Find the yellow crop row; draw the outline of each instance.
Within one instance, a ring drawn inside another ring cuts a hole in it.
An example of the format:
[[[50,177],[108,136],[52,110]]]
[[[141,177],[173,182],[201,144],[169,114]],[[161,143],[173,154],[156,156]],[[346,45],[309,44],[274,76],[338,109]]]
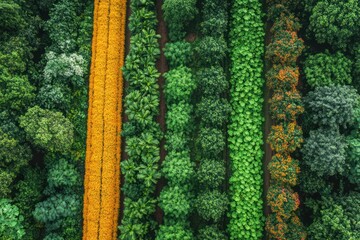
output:
[[[120,198],[120,156],[121,140],[120,136],[121,126],[122,98],[122,91],[123,81],[121,69],[124,62],[125,27],[126,13],[126,1],[122,0],[95,0],[94,5],[94,25],[92,45],[92,59],[89,86],[89,101],[87,142],[84,187],[85,185],[83,219],[84,217],[83,236],[83,240],[99,239],[104,240],[111,239],[115,240],[117,236],[118,213]]]

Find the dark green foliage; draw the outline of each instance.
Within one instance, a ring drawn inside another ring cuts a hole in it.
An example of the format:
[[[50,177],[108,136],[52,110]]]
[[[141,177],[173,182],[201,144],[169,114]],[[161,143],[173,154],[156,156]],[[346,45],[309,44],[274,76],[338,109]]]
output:
[[[221,0],[211,0],[209,1],[203,1],[202,11],[203,15],[203,20],[200,24],[201,28],[201,33],[206,36],[212,36],[221,37],[224,33],[224,29],[227,29],[227,23],[228,25],[227,16],[227,12],[226,10],[227,6],[227,2],[225,2]]]
[[[179,224],[174,224],[174,225],[167,226],[169,225],[161,225],[160,228],[159,232],[157,234],[156,240],[190,240],[194,239],[192,232],[189,229],[189,227],[183,226]]]
[[[347,58],[341,52],[337,52],[334,54],[330,54],[329,52],[325,52],[309,56],[306,60],[305,65],[305,71],[307,83],[313,88],[323,86],[343,85],[352,83],[351,69],[352,71],[352,62]]]
[[[197,42],[196,43],[194,47],[194,54],[200,57],[196,59],[196,60],[200,66],[206,67],[207,66],[217,64],[221,64],[223,60],[226,55],[227,46],[225,39],[222,37],[219,38],[208,36],[202,38]]]
[[[25,233],[23,226],[24,217],[21,215],[19,210],[17,206],[14,205],[7,199],[0,198],[0,240],[21,240]]]
[[[176,42],[169,42],[166,44],[165,51],[165,56],[169,63],[171,68],[174,68],[180,66],[185,66],[189,63],[191,55],[191,45],[189,42],[183,41],[178,41]]]
[[[24,23],[20,13],[21,9],[20,7],[15,1],[11,0],[3,0],[0,4],[0,21],[1,23],[0,28],[0,32],[9,31],[7,32],[12,32],[21,29],[21,25],[25,24]]]
[[[227,100],[227,99],[212,97],[204,97],[197,105],[196,113],[198,118],[202,121],[205,126],[213,126],[220,127],[227,123],[228,117],[230,113],[230,105]]]
[[[194,175],[194,163],[191,161],[189,153],[185,151],[179,152],[173,151],[169,151],[162,165],[162,173],[168,181],[168,186],[173,186],[178,185],[189,190],[188,186],[190,185],[190,182]]]
[[[197,237],[198,240],[226,240],[229,238],[216,226],[211,226],[211,225],[200,229],[198,234]]]
[[[195,204],[196,209],[199,215],[204,219],[209,221],[209,220],[217,222],[224,214],[228,207],[228,201],[226,193],[222,193],[218,190],[213,190],[211,191],[207,191],[199,194],[197,197]]]
[[[26,114],[20,117],[20,125],[25,131],[29,140],[31,140],[34,145],[42,149],[53,152],[66,152],[70,150],[73,139],[73,126],[69,120],[64,117],[61,113],[43,109],[37,106],[29,108]]]
[[[319,87],[317,88],[306,96],[304,101],[305,101],[307,111],[309,112],[312,123],[321,125],[326,126],[336,126],[340,125],[345,126],[353,123],[354,110],[358,103],[359,97],[355,89],[347,86],[335,86],[331,87]]]
[[[314,219],[313,223],[309,227],[309,239],[313,240],[332,239],[346,240],[353,239],[359,239],[360,235],[360,228],[359,224],[360,218],[360,198],[359,193],[353,192],[347,196],[323,198],[321,202],[312,206],[314,211]]]
[[[221,153],[223,149],[225,146],[225,138],[222,131],[218,129],[214,128],[201,128],[199,134],[197,141],[197,144],[202,153],[203,157],[212,157],[216,156],[220,153]]]
[[[201,68],[198,70],[196,74],[196,78],[198,89],[202,92],[204,96],[213,96],[215,97],[220,95],[228,90],[229,84],[225,76],[225,74],[223,68],[219,66],[212,66],[208,68]]]
[[[349,172],[348,177],[351,183],[360,184],[360,140],[358,136],[349,136],[347,139],[347,147],[346,151],[347,155],[347,161],[349,165]]]
[[[196,176],[197,178],[198,183],[201,188],[214,189],[221,187],[225,179],[225,168],[224,164],[222,160],[215,160],[203,159],[200,164],[198,168]]]
[[[322,0],[317,2],[317,3],[312,10],[310,18],[310,24],[309,28],[314,35],[318,43],[329,43],[333,48],[338,49],[345,49],[350,42],[352,37],[357,34],[360,28],[359,14],[360,10],[360,6],[358,1],[354,0]]]
[[[332,189],[327,180],[324,176],[320,177],[314,172],[313,172],[305,168],[308,167],[304,164],[301,169],[305,169],[307,170],[301,171],[301,172],[299,176],[300,183],[299,183],[301,191],[306,193],[313,194],[319,193],[323,195],[323,194],[331,192]]]
[[[169,36],[171,41],[175,41],[180,40],[185,37],[185,26],[194,18],[197,13],[196,4],[196,0],[165,0],[162,6],[164,13],[164,18],[167,24],[169,31]]]
[[[346,144],[344,136],[340,135],[337,130],[329,129],[324,129],[320,128],[314,131],[310,131],[310,135],[308,139],[306,139],[305,143],[302,149],[303,156],[303,160],[310,168],[310,169],[320,177],[325,176],[331,176],[337,174],[343,174],[347,170],[346,159]]]
[[[78,171],[75,166],[64,159],[59,159],[57,162],[52,164],[51,167],[48,172],[47,179],[49,189],[62,187],[64,188],[78,186],[81,184],[81,177]]]
[[[166,80],[165,92],[166,96],[166,100],[168,104],[177,103],[180,101],[184,101],[185,99],[189,99],[192,92],[195,88],[195,84],[192,78],[192,76],[191,69],[186,67],[181,66],[171,70],[164,75]]]

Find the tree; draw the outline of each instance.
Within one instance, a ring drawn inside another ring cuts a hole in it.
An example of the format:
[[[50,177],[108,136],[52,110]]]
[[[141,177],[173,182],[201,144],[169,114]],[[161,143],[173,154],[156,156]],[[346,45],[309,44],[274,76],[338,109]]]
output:
[[[25,234],[25,232],[22,225],[24,219],[22,215],[20,213],[18,207],[17,207],[11,203],[8,199],[0,199],[0,240],[20,240]]]

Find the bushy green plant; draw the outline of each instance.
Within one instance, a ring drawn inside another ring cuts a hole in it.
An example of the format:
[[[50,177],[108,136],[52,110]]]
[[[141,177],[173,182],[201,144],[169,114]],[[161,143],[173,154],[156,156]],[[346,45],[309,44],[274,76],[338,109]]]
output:
[[[177,132],[178,133],[185,132],[185,133],[189,131],[191,125],[191,112],[192,108],[190,104],[189,103],[181,102],[177,103],[179,104],[173,104],[169,106],[168,107],[167,112],[166,125],[169,130],[173,133]]]
[[[351,71],[352,69],[352,62],[347,58],[340,52],[336,52],[335,54],[331,54],[328,52],[320,53],[310,56],[306,59],[304,68],[307,82],[312,88],[323,86],[343,85],[352,83]]]
[[[193,234],[192,233],[189,229],[189,227],[183,226],[179,224],[175,224],[173,225],[161,225],[159,230],[156,236],[155,240],[193,240],[194,238]]]
[[[360,6],[358,1],[354,0],[321,0],[315,5],[311,12],[309,29],[314,35],[318,43],[326,43],[330,44],[333,48],[338,49],[345,49],[347,45],[351,40],[352,37],[358,32],[360,28],[360,24],[358,12],[360,11]]]
[[[75,166],[64,159],[60,159],[53,165],[52,165],[48,172],[47,181],[48,181],[48,185],[50,188],[59,187],[70,187],[77,186],[81,184],[81,180],[80,182],[81,177]]]
[[[229,82],[227,80],[225,76],[224,69],[219,66],[210,66],[212,67],[205,68],[201,68],[197,71],[196,75],[196,79],[198,90],[200,90],[204,96],[213,96],[215,97],[220,95],[226,92],[229,86]]]
[[[218,190],[213,190],[211,191],[207,191],[202,193],[198,195],[195,203],[195,207],[198,213],[203,219],[207,220],[211,220],[216,222],[219,221],[226,211],[228,207],[228,201],[226,193],[222,193]]]
[[[25,234],[25,232],[22,224],[23,224],[24,219],[22,215],[20,213],[18,208],[14,205],[7,199],[2,198],[1,200],[0,198],[0,240],[18,240],[22,239]]]
[[[199,136],[196,143],[201,151],[203,153],[204,157],[212,157],[216,156],[220,153],[221,153],[225,145],[225,138],[223,133],[221,130],[214,128],[207,128],[205,127],[201,129],[200,130]]]
[[[198,118],[202,121],[203,125],[208,126],[220,127],[227,123],[228,117],[230,113],[230,105],[226,99],[213,97],[204,97],[197,105],[196,114]]]
[[[353,136],[351,136],[346,139],[348,148],[346,149],[347,157],[347,161],[349,165],[349,172],[348,177],[351,182],[356,184],[360,184],[360,139]]]
[[[203,15],[203,20],[200,24],[201,29],[201,33],[204,35],[211,36],[220,37],[224,34],[224,30],[227,29],[227,23],[228,25],[227,16],[227,2],[224,2],[220,0],[211,0],[207,1],[203,1],[202,11]]]
[[[159,199],[159,205],[164,212],[167,217],[170,217],[166,220],[169,222],[174,222],[172,223],[180,222],[188,217],[191,209],[189,198],[190,197],[187,189],[180,186],[170,186],[162,190]]]
[[[165,74],[164,74],[166,81],[165,91],[166,99],[168,104],[177,103],[184,100],[185,99],[189,99],[192,92],[195,88],[196,87],[195,82],[192,77],[191,69],[187,67],[181,66],[179,67],[171,70]]]
[[[227,240],[228,238],[224,233],[224,232],[220,230],[217,226],[212,225],[210,226],[206,226],[200,229],[198,234],[197,235],[197,239],[200,240]]]
[[[299,176],[299,185],[302,192],[312,194],[319,193],[322,195],[328,194],[332,190],[332,186],[328,184],[327,178],[323,176],[319,177],[317,173],[308,169],[301,172]],[[306,165],[302,165],[302,169],[306,169]]]
[[[171,41],[181,40],[185,35],[184,27],[196,16],[197,12],[196,4],[196,0],[165,0],[162,6],[164,13],[164,18],[166,22],[169,29],[169,36]]]
[[[225,170],[224,162],[220,160],[204,159],[203,159],[200,164],[197,171],[196,177],[200,188],[216,189],[220,187],[221,187],[224,182],[225,178]]]
[[[189,186],[191,180],[194,175],[194,163],[191,161],[189,152],[184,151],[180,152],[170,151],[167,155],[164,162],[162,164],[162,172],[165,177],[168,181],[169,186],[173,186],[178,185],[189,190],[186,186]]]
[[[336,126],[340,125],[345,126],[349,124],[353,123],[354,113],[354,109],[356,108],[359,101],[359,96],[354,88],[347,86],[333,86],[331,87],[319,87],[312,91],[308,93],[304,100],[306,108],[310,116],[312,123],[324,126]]]
[[[32,142],[36,146],[49,151],[58,152],[66,152],[70,150],[73,140],[73,127],[72,123],[59,112],[54,112],[46,109],[42,109],[38,106],[34,106],[36,107],[29,108],[25,115],[20,117],[20,125],[25,131],[28,137]]]
[[[195,43],[194,50],[194,54],[199,57],[196,59],[199,65],[205,67],[209,65],[220,64],[221,64],[223,60],[226,55],[226,49],[227,51],[226,43],[225,39],[223,37],[217,38],[209,36],[205,36]]]
[[[310,132],[310,136],[306,139],[304,145],[302,149],[304,163],[310,167],[311,171],[315,172],[319,177],[324,176],[331,176],[337,174],[342,174],[346,171],[347,167],[346,161],[346,143],[344,138],[337,130],[329,129],[324,129],[320,128]]]
[[[169,63],[171,68],[173,68],[181,66],[185,66],[189,63],[191,54],[191,45],[189,42],[183,41],[178,41],[176,42],[170,42],[166,43],[165,48],[165,53],[164,51],[165,56]]]

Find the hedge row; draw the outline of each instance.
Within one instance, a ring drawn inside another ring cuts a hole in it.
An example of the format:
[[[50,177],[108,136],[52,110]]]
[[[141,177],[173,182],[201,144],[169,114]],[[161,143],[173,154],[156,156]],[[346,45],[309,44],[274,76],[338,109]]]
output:
[[[263,15],[262,10],[262,1],[246,0],[235,0],[231,10],[230,53],[232,63],[230,85],[231,83],[230,96],[231,112],[230,123],[228,127],[231,168],[232,174],[230,178],[230,211],[229,215],[230,221],[228,228],[230,235],[230,239],[258,239],[262,237],[264,221],[262,210],[262,161],[263,153],[262,149],[263,141],[262,125],[263,121],[262,112],[262,107],[263,101],[262,92],[264,81],[262,74],[263,69],[264,37],[264,27],[262,19]]]
[[[301,127],[297,123],[298,116],[304,112],[301,96],[297,89],[299,77],[299,69],[297,66],[297,59],[300,55],[304,47],[303,42],[297,35],[300,27],[299,21],[283,4],[273,4],[269,1],[268,12],[277,12],[279,15],[274,15],[268,20],[273,21],[273,25],[271,29],[271,39],[270,43],[266,48],[266,59],[271,67],[266,74],[267,84],[272,91],[272,96],[269,102],[270,106],[273,123],[267,140],[274,154],[268,166],[271,175],[270,186],[266,196],[267,202],[271,209],[271,212],[267,219],[265,228],[270,239],[277,239],[281,240],[294,239],[306,239],[306,234],[298,215],[298,209],[300,204],[299,195],[291,188],[298,184],[298,175],[300,172],[299,161],[293,158],[292,155],[301,145],[303,140]]]
[[[169,30],[170,41],[166,44],[165,54],[171,70],[164,74],[165,80],[165,94],[167,110],[166,115],[166,124],[167,128],[165,137],[166,141],[165,147],[167,155],[162,165],[162,174],[168,182],[162,190],[159,199],[159,206],[164,212],[164,221],[156,235],[156,240],[183,240],[195,239],[190,227],[190,220],[189,218],[193,208],[193,192],[194,170],[194,164],[190,156],[190,135],[193,123],[192,115],[193,109],[190,101],[192,93],[195,88],[195,81],[191,70],[188,66],[191,55],[191,43],[183,41],[186,24],[192,19],[197,11],[195,5],[196,1],[190,0],[181,2],[169,0],[165,0],[163,5],[164,17]]]
[[[159,147],[162,136],[159,126],[155,118],[158,114],[159,108],[159,87],[157,82],[159,75],[155,65],[156,60],[160,53],[158,42],[159,37],[155,31],[157,23],[154,6],[154,1],[148,0],[130,2],[131,13],[128,26],[131,33],[130,46],[129,53],[126,58],[123,73],[128,85],[124,102],[125,112],[129,121],[123,124],[122,136],[125,137],[126,144],[125,149],[128,158],[121,163],[121,168],[125,178],[122,190],[124,194],[124,207],[123,218],[120,227],[120,239],[132,240],[153,238],[153,231],[156,225],[152,215],[155,211],[157,201],[154,195],[155,188],[157,181],[160,177],[160,173],[158,163],[160,159],[160,151]]]
[[[228,197],[224,187],[225,179],[225,164],[224,153],[226,145],[226,128],[230,107],[228,100],[224,97],[228,89],[229,84],[224,70],[227,47],[225,36],[228,21],[227,16],[227,1],[213,0],[204,0],[201,6],[201,15],[200,30],[198,38],[194,45],[194,52],[197,65],[196,82],[197,80],[197,89],[194,96],[196,123],[197,128],[195,135],[195,159],[197,164],[196,177],[196,191],[195,208],[200,221],[197,224],[197,239],[219,239],[223,240],[227,238],[223,229],[223,221],[228,208]]]

